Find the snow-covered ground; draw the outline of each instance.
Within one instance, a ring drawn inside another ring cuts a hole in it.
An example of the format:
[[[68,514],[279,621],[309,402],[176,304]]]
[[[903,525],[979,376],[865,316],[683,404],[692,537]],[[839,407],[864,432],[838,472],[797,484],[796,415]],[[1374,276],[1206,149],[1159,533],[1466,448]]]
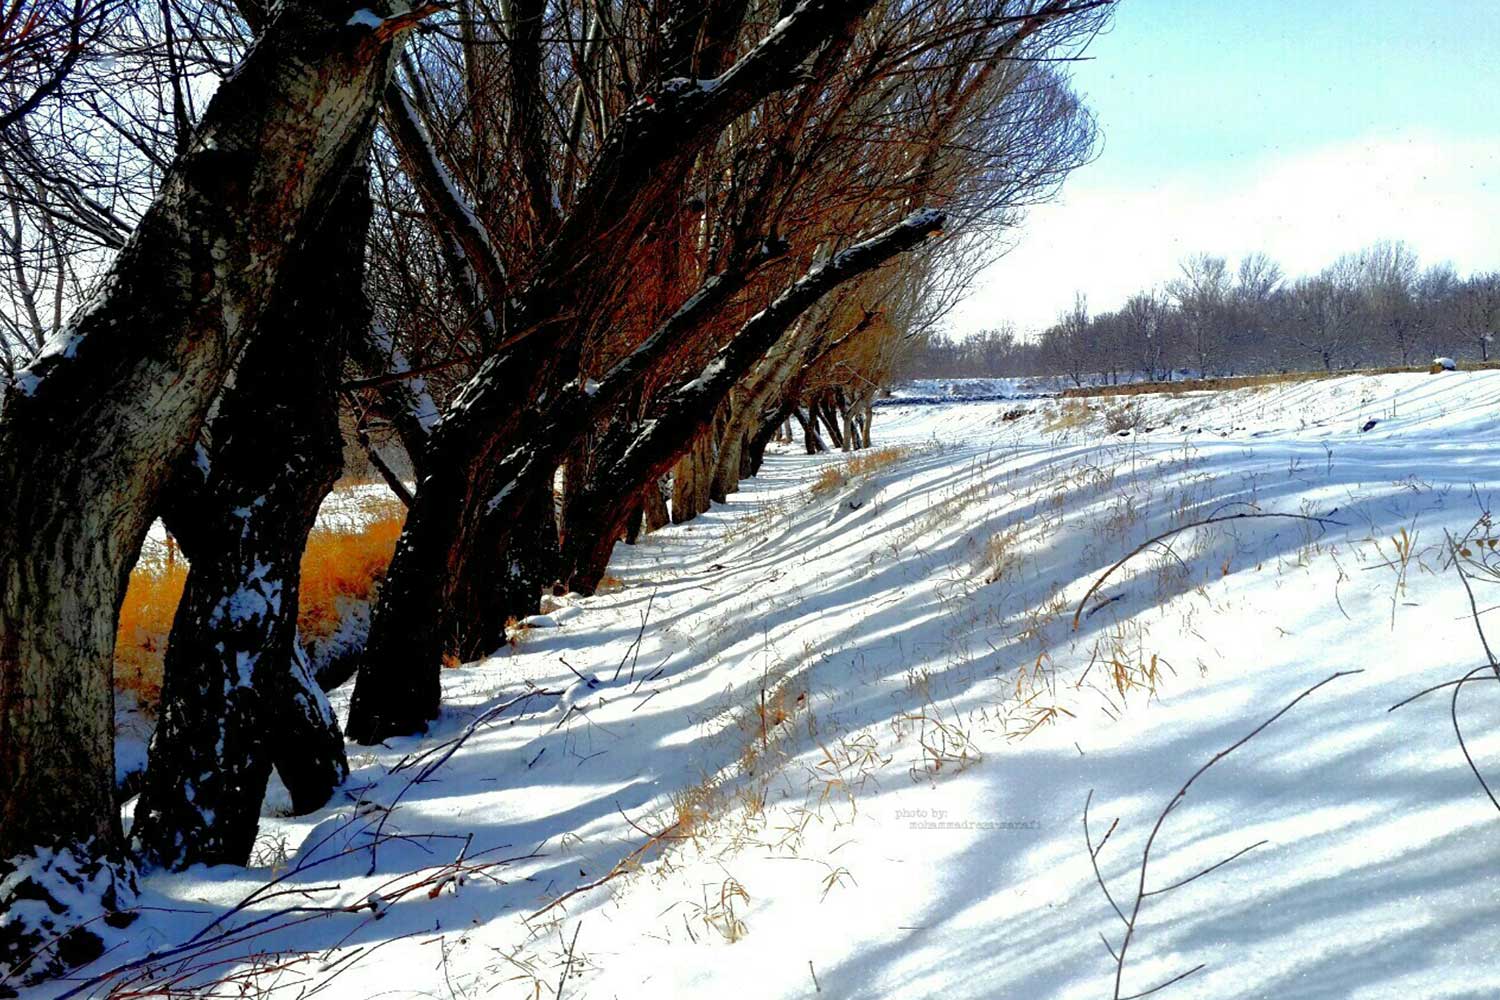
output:
[[[258,870],[205,869],[144,879],[143,915],[94,971],[199,937],[188,964],[258,955],[259,985],[340,997],[556,996],[1127,997],[1200,966],[1159,997],[1483,997],[1500,993],[1500,820],[1454,738],[1449,687],[1392,712],[1391,705],[1486,663],[1445,533],[1460,539],[1479,610],[1500,604],[1500,557],[1485,515],[1500,481],[1500,372],[1360,377],[1217,393],[1089,399],[882,407],[874,431],[890,462],[849,477],[823,475],[846,457],[773,453],[762,474],[710,514],[619,550],[607,593],[561,604],[498,656],[443,673],[447,708],[429,736],[351,752],[356,771],[343,798],[313,817],[264,819]],[[1482,679],[1464,689],[1456,712],[1475,763],[1500,778],[1500,697]],[[1142,854],[1157,818],[1195,772],[1320,681],[1350,670],[1318,689],[1198,777],[1156,833],[1142,881]],[[1322,519],[1243,517],[1181,532],[1127,560],[1090,596],[1095,579],[1149,538],[1197,520],[1276,512]],[[1123,918],[1097,884],[1083,824],[1086,801],[1099,872]],[[1177,888],[1169,887],[1254,844],[1249,853]],[[1116,955],[1136,911],[1118,988]]]

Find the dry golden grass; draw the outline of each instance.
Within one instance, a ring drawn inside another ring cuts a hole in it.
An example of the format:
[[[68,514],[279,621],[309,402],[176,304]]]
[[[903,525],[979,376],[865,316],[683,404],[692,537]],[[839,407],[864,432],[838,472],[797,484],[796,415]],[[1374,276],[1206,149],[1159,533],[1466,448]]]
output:
[[[1134,400],[1108,405],[1089,403],[1077,398],[1064,398],[1057,406],[1048,412],[1044,432],[1057,433],[1083,429],[1089,426],[1097,415],[1102,421],[1106,432],[1112,433],[1135,428],[1140,424],[1140,416],[1135,407]],[[1068,390],[1063,396],[1071,397],[1075,390]]]
[[[719,790],[714,782],[706,780],[698,784],[681,789],[669,797],[674,822],[672,826],[675,839],[695,839],[703,834],[716,816]]]
[[[826,467],[810,488],[811,494],[820,495],[838,489],[852,479],[872,473],[891,465],[907,456],[907,449],[898,447],[885,447],[857,452],[844,462]]]
[[[343,604],[370,600],[391,559],[404,521],[405,510],[395,498],[377,497],[362,501],[362,518],[358,526],[316,527],[311,534],[302,560],[298,628],[304,638],[328,638],[339,628]],[[163,660],[173,617],[184,589],[188,565],[170,538],[162,553],[142,557],[132,574],[120,613],[115,660],[115,689],[133,692],[144,706],[154,705],[160,697]]]
[[[716,899],[709,896],[707,884],[703,888],[703,901],[701,905],[693,904],[695,916],[708,927],[722,935],[727,942],[733,943],[743,938],[749,929],[740,912],[740,908],[749,905],[751,897],[743,885],[731,876],[727,876],[721,884]]]
[[[339,604],[344,601],[369,601],[391,561],[404,522],[405,508],[393,497],[378,497],[364,502],[364,517],[357,527],[317,527],[311,533],[302,559],[298,629],[305,638],[326,638],[336,631],[340,622]]]
[[[144,555],[132,574],[120,613],[115,652],[114,681],[117,690],[133,692],[143,705],[154,705],[159,701],[162,676],[162,663],[171,622],[185,585],[187,564],[170,537],[163,554],[149,559]]]
[[[1093,415],[1093,406],[1069,398],[1049,413],[1043,431],[1050,433],[1062,432],[1081,428],[1087,425]],[[1063,396],[1069,396],[1073,390],[1069,390]]]
[[[983,554],[983,565],[985,569],[985,584],[992,584],[1001,580],[1013,571],[1019,563],[1019,556],[1014,549],[1021,533],[1021,525],[1017,525],[991,536],[986,543]]]

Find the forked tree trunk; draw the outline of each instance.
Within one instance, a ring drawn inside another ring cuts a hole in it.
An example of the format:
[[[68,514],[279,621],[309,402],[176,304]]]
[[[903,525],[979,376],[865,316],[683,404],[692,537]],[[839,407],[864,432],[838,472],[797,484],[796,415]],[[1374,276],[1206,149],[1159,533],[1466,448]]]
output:
[[[842,420],[845,445],[844,451],[855,451],[861,449],[863,445],[859,430],[851,404],[840,393],[838,399],[840,415]]]
[[[364,248],[371,209],[363,164],[352,170],[325,217],[299,243],[209,428],[202,485],[184,490],[168,507],[168,521],[191,565],[166,652],[162,703],[131,839],[146,860],[175,870],[195,864],[244,864],[251,854],[270,770],[275,763],[299,813],[320,807],[349,773],[340,730],[327,700],[313,682],[297,638],[301,555],[320,506],[343,467],[336,391],[347,344],[369,325],[362,289]]]
[[[119,820],[113,804],[112,658],[119,602],[170,471],[189,450],[226,373],[257,321],[295,234],[325,203],[373,125],[372,113],[388,72],[392,21],[374,29],[345,23],[359,4],[286,2],[239,69],[216,93],[187,150],[178,158],[136,231],[62,341],[15,381],[0,417],[0,484],[10,510],[0,522],[0,788],[0,857],[50,844],[93,841],[97,851],[119,850]]]
[[[847,450],[844,438],[837,416],[826,393],[813,403],[813,411],[826,429],[833,448],[843,452]]]

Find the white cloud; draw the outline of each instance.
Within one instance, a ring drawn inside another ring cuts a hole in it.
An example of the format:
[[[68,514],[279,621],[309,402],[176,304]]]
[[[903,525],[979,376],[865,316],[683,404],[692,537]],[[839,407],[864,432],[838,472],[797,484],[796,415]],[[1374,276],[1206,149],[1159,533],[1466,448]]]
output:
[[[1189,253],[1205,251],[1233,258],[1262,249],[1293,276],[1321,269],[1340,254],[1382,239],[1404,239],[1414,246],[1424,263],[1451,261],[1460,272],[1500,268],[1500,139],[1454,139],[1410,134],[1375,138],[1288,156],[1272,156],[1252,167],[1228,169],[1215,178],[1177,176],[1150,187],[1109,186],[1101,160],[1071,178],[1060,202],[1032,210],[1016,248],[979,279],[972,297],[955,311],[950,324],[960,334],[1010,320],[1024,330],[1048,326],[1077,290],[1086,292],[1095,311],[1115,308],[1132,292],[1162,283],[1177,274],[1177,263]]]

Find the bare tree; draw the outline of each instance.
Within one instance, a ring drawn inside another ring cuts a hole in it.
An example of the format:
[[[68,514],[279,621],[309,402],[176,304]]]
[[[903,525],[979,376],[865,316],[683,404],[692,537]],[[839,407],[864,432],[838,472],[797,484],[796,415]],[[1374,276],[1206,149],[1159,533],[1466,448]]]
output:
[[[1185,325],[1196,370],[1205,377],[1214,373],[1221,359],[1228,325],[1228,306],[1230,291],[1230,280],[1225,259],[1207,254],[1195,254],[1180,263],[1180,276],[1168,285],[1168,293],[1173,297]]]
[[[1359,253],[1360,283],[1371,320],[1384,334],[1403,365],[1410,364],[1412,353],[1416,348],[1419,329],[1415,298],[1418,275],[1418,262],[1414,251],[1402,241],[1383,241],[1367,248]]]
[[[113,795],[112,659],[116,616],[128,574],[171,474],[189,455],[211,404],[260,321],[287,255],[367,147],[374,111],[388,74],[394,41],[420,14],[350,19],[353,9],[291,1],[280,6],[256,47],[216,94],[143,217],[92,296],[47,352],[16,373],[0,414],[0,476],[13,511],[0,527],[0,776],[8,792],[0,806],[0,857],[58,844],[83,845],[89,854],[120,857],[120,826]]]
[[[1472,276],[1457,289],[1454,313],[1454,322],[1458,332],[1477,348],[1481,361],[1488,361],[1490,348],[1500,330],[1500,272]]]

